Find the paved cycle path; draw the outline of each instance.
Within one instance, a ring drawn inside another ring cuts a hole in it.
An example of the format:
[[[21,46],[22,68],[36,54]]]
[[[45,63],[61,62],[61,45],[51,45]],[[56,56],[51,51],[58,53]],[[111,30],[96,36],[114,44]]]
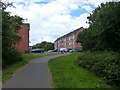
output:
[[[69,55],[67,54],[60,54],[62,55],[57,55],[44,57],[39,59],[34,60],[27,65],[28,66],[23,67],[20,71],[4,84],[3,83],[3,88],[52,88],[51,83],[50,74],[48,68],[48,60],[50,60],[50,59],[65,55]]]

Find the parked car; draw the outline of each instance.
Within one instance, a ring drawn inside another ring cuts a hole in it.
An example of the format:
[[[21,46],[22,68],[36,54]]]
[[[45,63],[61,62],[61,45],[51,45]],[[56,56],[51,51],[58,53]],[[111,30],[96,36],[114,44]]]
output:
[[[67,49],[68,52],[73,49]]]
[[[48,50],[49,53],[55,51],[53,50]]]
[[[60,52],[60,49],[57,49],[57,52]]]
[[[60,48],[60,52],[61,51],[67,52],[67,48]]]
[[[44,53],[44,50],[42,49],[32,49],[31,52],[34,53]]]
[[[54,50],[53,51],[53,52],[57,52],[58,49]]]
[[[58,49],[54,50],[52,51],[54,52],[60,52],[60,50]]]
[[[82,52],[82,50],[78,49],[71,49],[73,50],[68,51],[72,53],[73,52]]]

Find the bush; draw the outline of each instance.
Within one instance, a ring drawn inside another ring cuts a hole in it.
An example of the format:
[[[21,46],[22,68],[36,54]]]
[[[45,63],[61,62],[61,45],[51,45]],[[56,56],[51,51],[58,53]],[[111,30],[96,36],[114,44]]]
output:
[[[105,81],[106,79],[106,82],[112,86],[119,87],[120,83],[120,57],[118,53],[112,52],[86,52],[82,53],[78,58],[78,61],[77,62],[79,65],[80,66],[85,68],[90,71],[94,72],[96,75],[102,77]]]
[[[15,48],[8,47],[10,48],[6,47],[8,48],[3,48],[2,53],[2,60],[3,58],[2,63],[3,68],[6,67],[6,66],[14,63],[22,60],[22,58],[21,53],[14,49]]]

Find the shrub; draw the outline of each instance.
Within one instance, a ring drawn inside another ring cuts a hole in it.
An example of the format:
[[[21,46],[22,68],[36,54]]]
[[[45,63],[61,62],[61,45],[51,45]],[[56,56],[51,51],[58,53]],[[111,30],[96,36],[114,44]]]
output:
[[[96,75],[101,77],[105,80],[106,80],[107,83],[113,86],[118,87],[119,87],[120,81],[120,57],[118,53],[112,52],[85,52],[79,55],[81,56],[78,57],[78,61],[77,62],[79,65],[80,66],[85,68],[90,71],[94,72]]]
[[[14,63],[22,60],[22,58],[21,53],[14,49],[15,48],[8,47],[10,48],[6,47],[8,48],[3,48],[2,53],[2,60],[3,58],[2,63],[3,68],[6,67],[6,66]]]

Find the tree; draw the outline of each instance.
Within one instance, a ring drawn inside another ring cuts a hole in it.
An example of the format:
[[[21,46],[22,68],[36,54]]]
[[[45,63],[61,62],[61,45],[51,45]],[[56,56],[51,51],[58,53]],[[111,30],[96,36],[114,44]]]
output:
[[[84,31],[79,33],[77,42],[82,42],[83,48],[90,50],[107,50],[120,51],[120,25],[119,27],[120,23],[120,2],[108,2],[104,4],[103,3],[91,13],[89,17],[87,17],[89,21],[90,27]],[[82,40],[79,40],[80,39]]]
[[[23,18],[20,17],[15,15],[16,16],[10,16],[10,12],[7,12],[5,11],[8,6],[12,6],[12,4],[8,3],[7,4],[0,2],[0,5],[2,5],[2,8],[0,9],[2,12],[2,51],[3,67],[5,67],[7,65],[14,63],[20,60],[21,58],[20,53],[13,48],[15,47],[13,47],[15,43],[19,42],[21,38],[18,34],[18,30],[20,29],[22,24]]]
[[[37,45],[32,46],[32,49],[39,48],[40,49],[44,49],[46,51],[55,49],[54,48],[54,44],[50,42],[43,41],[43,42],[35,44]]]

